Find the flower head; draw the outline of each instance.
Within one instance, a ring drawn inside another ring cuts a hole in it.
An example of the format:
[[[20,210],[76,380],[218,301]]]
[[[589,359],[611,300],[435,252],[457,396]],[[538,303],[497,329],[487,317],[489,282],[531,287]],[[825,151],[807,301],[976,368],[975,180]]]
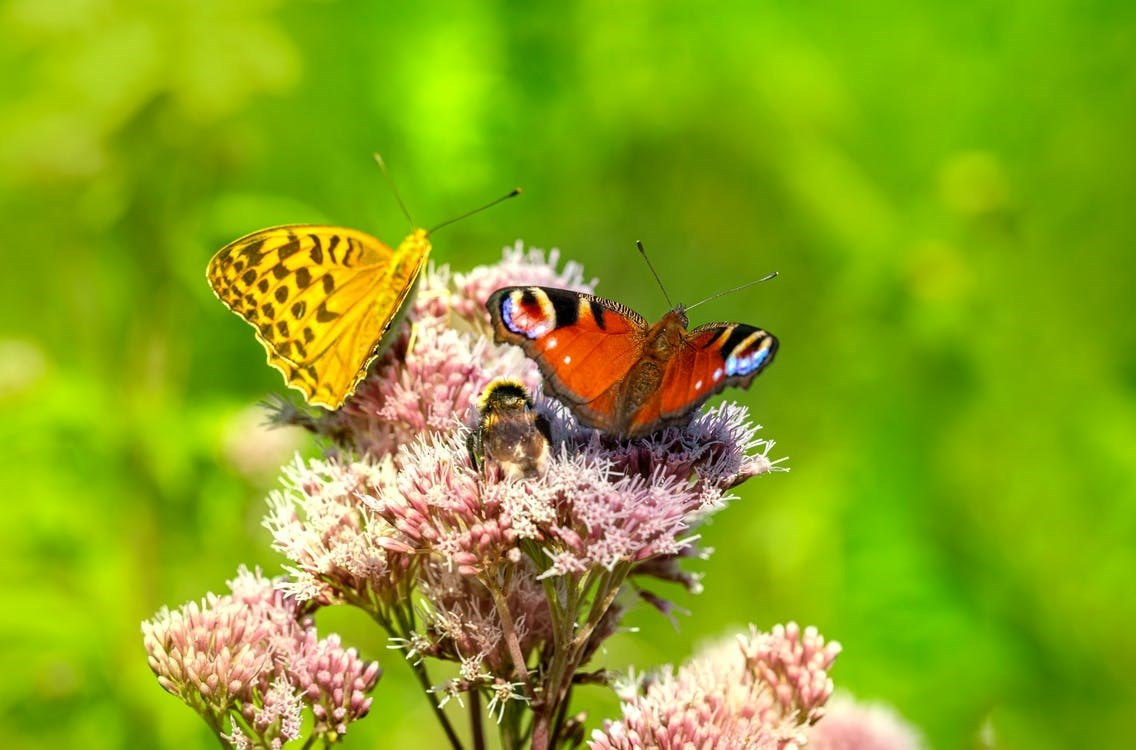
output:
[[[292,561],[291,578],[282,585],[298,598],[322,604],[346,601],[369,608],[397,600],[415,560],[392,549],[385,542],[391,538],[393,530],[387,522],[372,511],[362,500],[373,488],[393,480],[394,469],[389,460],[377,462],[363,460],[347,462],[334,459],[305,461],[298,459],[284,468],[283,487],[269,495],[270,510],[263,523],[272,532],[274,547]]]
[[[924,745],[918,733],[900,717],[894,709],[884,704],[855,702],[851,697],[838,693],[826,707],[824,719],[807,729],[809,750],[920,750]]]
[[[305,614],[298,601],[278,588],[274,581],[241,567],[227,595],[208,594],[200,603],[191,602],[176,610],[163,609],[141,625],[151,668],[164,688],[201,714],[210,726],[236,747],[248,746],[251,736],[258,746],[276,745],[300,735],[302,707],[310,706],[317,721],[315,732],[332,739],[346,731],[346,724],[366,714],[371,702],[368,694],[380,676],[378,664],[361,662],[353,649],[343,650],[336,635],[320,641],[310,616]],[[322,717],[333,712],[336,721],[320,723]],[[228,717],[228,733],[223,732]]]
[[[771,468],[763,452],[767,443],[753,439],[751,427],[740,439],[735,425],[746,418],[743,408],[729,405],[702,415],[684,429],[672,428],[633,443],[612,443],[591,430],[579,427],[568,415],[544,402],[552,421],[553,453],[542,478],[522,481],[482,476],[471,464],[465,444],[466,428],[460,425],[449,435],[423,435],[401,449],[395,461],[402,471],[371,486],[363,501],[393,529],[401,549],[440,554],[459,570],[470,575],[514,559],[525,543],[535,544],[543,556],[536,561],[542,576],[578,574],[680,553],[693,543],[692,529],[706,514],[721,508],[742,473],[754,474]]]
[[[348,724],[367,715],[372,702],[369,693],[377,681],[381,673],[377,662],[364,662],[353,648],[343,649],[338,635],[332,634],[322,640],[318,639],[314,630],[308,630],[294,643],[294,650],[287,660],[287,669],[293,683],[311,707],[315,722],[314,732],[334,741],[346,733]]]
[[[421,586],[425,601],[422,612],[425,633],[432,645],[432,655],[461,663],[466,681],[493,681],[512,673],[512,665],[505,638],[505,628],[491,592],[474,577],[465,575],[440,562],[425,569]],[[504,595],[522,653],[528,655],[552,639],[548,600],[530,565],[521,560],[512,574],[513,578]]]
[[[752,629],[734,642],[711,647],[677,670],[667,668],[650,680],[639,682],[639,689],[623,689],[622,719],[606,722],[603,730],[594,731],[590,745],[593,750],[638,750],[642,748],[755,748],[759,750],[787,750],[803,747],[808,738],[802,725],[815,720],[832,689],[826,673],[839,651],[839,644],[827,643],[811,628],[802,631],[792,622],[767,634]]]
[[[252,701],[255,692],[269,683],[273,669],[273,644],[280,636],[283,623],[295,620],[297,613],[292,602],[283,598],[259,572],[253,573],[242,567],[230,585],[233,595],[208,594],[201,602],[190,602],[175,610],[164,607],[151,619],[141,624],[150,666],[163,688],[198,710],[221,714],[238,704]]]

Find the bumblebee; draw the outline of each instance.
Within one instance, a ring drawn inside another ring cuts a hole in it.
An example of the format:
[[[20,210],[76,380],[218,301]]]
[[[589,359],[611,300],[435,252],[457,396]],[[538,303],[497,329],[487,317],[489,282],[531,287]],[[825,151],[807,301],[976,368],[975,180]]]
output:
[[[486,387],[478,402],[479,416],[477,425],[468,438],[467,445],[473,466],[484,473],[497,465],[506,478],[531,478],[543,473],[547,464],[550,450],[550,426],[547,419],[535,411],[533,403],[523,385],[516,380],[497,378]]]

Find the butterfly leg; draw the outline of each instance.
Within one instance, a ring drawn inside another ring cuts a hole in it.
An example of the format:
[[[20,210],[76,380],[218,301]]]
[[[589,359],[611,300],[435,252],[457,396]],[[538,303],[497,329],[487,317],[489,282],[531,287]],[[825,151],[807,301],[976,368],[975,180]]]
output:
[[[409,334],[404,358],[409,356],[413,349],[416,342],[418,328],[417,323],[412,321],[410,327],[410,334]]]

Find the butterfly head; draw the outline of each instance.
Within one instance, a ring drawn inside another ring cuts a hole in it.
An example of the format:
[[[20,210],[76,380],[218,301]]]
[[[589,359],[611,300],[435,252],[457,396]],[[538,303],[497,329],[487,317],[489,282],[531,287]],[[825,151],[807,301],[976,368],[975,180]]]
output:
[[[417,228],[412,230],[408,236],[401,242],[398,249],[398,254],[410,257],[423,257],[431,250],[431,243],[429,237],[429,232],[425,229]]]
[[[688,325],[688,319],[682,306],[679,305],[666,313],[659,322],[650,327],[643,340],[643,353],[660,360],[667,360],[675,354],[682,346],[687,334]]]
[[[683,331],[689,327],[689,319],[686,311],[687,307],[680,303],[665,314],[663,320],[670,320],[682,326]]]

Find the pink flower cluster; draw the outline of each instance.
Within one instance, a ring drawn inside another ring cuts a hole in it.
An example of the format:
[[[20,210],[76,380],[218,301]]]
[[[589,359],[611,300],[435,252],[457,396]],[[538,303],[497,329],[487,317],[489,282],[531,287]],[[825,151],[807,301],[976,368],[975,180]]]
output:
[[[549,403],[542,404],[553,418],[554,451],[546,473],[539,481],[521,482],[480,476],[468,460],[463,428],[441,435],[429,435],[403,447],[396,461],[402,470],[364,491],[366,504],[397,531],[388,545],[405,552],[432,552],[442,555],[464,574],[476,574],[516,560],[524,543],[537,545],[541,556],[535,561],[542,577],[575,574],[682,552],[694,541],[693,526],[727,499],[726,490],[746,476],[770,470],[767,442],[755,440],[742,408],[728,404],[700,416],[684,429],[670,429],[635,443],[617,443],[581,427]]]
[[[807,728],[808,750],[921,750],[924,746],[919,734],[899,716],[892,707],[880,704],[862,704],[838,693],[826,707],[824,719]]]
[[[746,479],[778,468],[768,455],[773,442],[760,439],[744,408],[728,403],[697,415],[691,422],[636,441],[618,440],[579,425],[561,405],[541,395],[539,370],[515,347],[494,345],[484,300],[499,286],[533,284],[591,291],[575,264],[557,271],[555,257],[518,247],[507,249],[502,263],[459,274],[436,268],[426,273],[401,335],[375,364],[372,374],[339,413],[303,417],[281,410],[283,421],[300,421],[339,446],[326,458],[287,466],[282,489],[272,494],[266,523],[276,546],[292,562],[289,592],[316,603],[345,602],[364,608],[393,637],[424,676],[420,659],[433,658],[461,663],[461,676],[434,691],[447,696],[479,687],[489,689],[495,701],[544,695],[553,702],[567,696],[573,673],[616,628],[622,610],[615,597],[628,575],[680,583],[696,591],[697,578],[678,569],[678,560],[695,555],[696,525],[731,499],[730,490]],[[477,420],[474,405],[486,384],[503,375],[519,381],[532,392],[536,410],[550,422],[553,443],[543,475],[516,480],[476,469],[466,441]],[[557,683],[522,685],[530,667]],[[649,591],[640,594],[666,613],[671,605]],[[573,606],[550,606],[550,591]]]
[[[828,643],[812,628],[801,631],[793,622],[786,626],[776,626],[770,634],[760,633],[752,627],[748,635],[739,636],[736,643],[711,647],[675,671],[669,669],[624,691],[621,720],[606,722],[604,729],[595,731],[589,744],[592,750],[640,750],[646,748],[673,748],[791,750],[803,747],[808,740],[804,725],[821,718],[823,706],[833,690],[827,673],[841,647],[835,642]]]
[[[381,674],[377,662],[363,663],[353,649],[343,649],[336,635],[320,641],[311,619],[296,600],[279,589],[273,581],[242,567],[230,583],[230,595],[209,594],[200,602],[190,602],[175,610],[164,608],[141,626],[150,666],[162,687],[202,715],[213,729],[224,736],[234,748],[277,745],[300,735],[302,709],[309,706],[315,719],[314,734],[333,740],[347,731],[347,724],[368,714],[371,703],[370,693]]]
[[[394,469],[390,462],[313,460],[306,463],[298,460],[284,467],[283,488],[269,495],[269,512],[263,522],[273,536],[273,546],[293,563],[287,568],[292,577],[282,585],[300,600],[324,604],[345,602],[368,608],[377,608],[402,596],[400,585],[409,575],[414,559],[390,552],[388,542],[394,529],[359,500],[370,488],[393,480]]]
[[[511,656],[508,652],[499,612],[491,594],[477,579],[462,574],[447,565],[442,564],[425,567],[419,586],[427,606],[423,610],[424,633],[431,644],[430,656],[462,664],[464,681],[488,683],[512,672]],[[512,572],[513,580],[504,592],[505,604],[513,619],[520,651],[527,656],[551,639],[549,607],[543,586],[537,581],[530,565],[521,560]]]

